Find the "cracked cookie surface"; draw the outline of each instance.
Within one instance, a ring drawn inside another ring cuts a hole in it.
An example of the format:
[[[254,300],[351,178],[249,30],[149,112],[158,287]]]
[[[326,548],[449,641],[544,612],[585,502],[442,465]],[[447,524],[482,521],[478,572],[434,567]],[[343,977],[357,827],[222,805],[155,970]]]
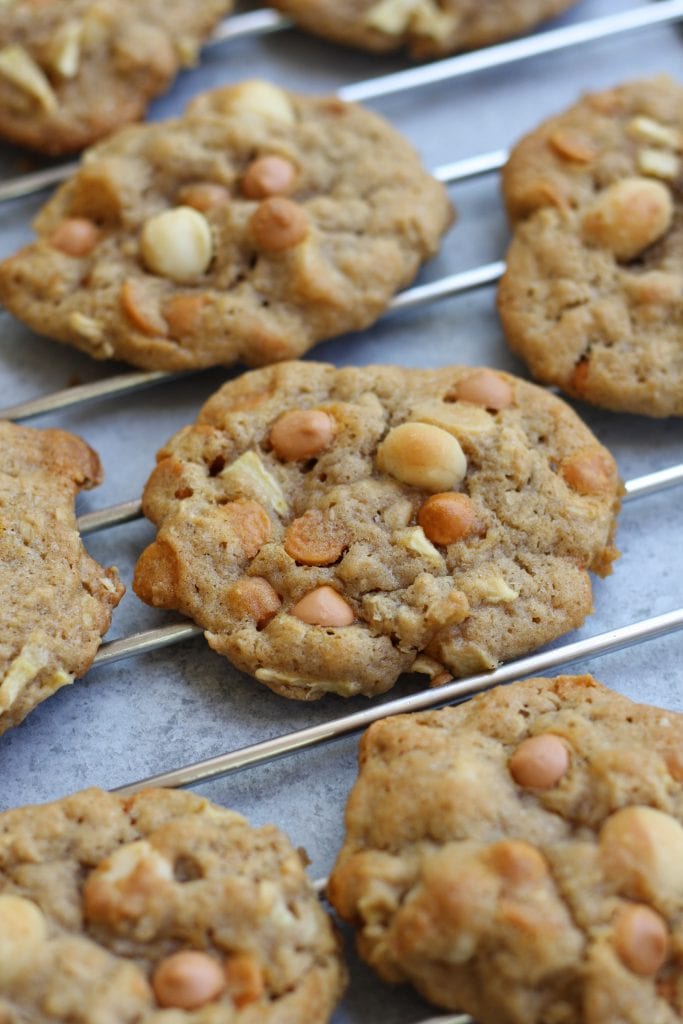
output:
[[[104,569],[90,557],[84,547],[76,525],[74,503],[77,491],[95,486],[102,479],[98,455],[79,438],[57,429],[38,430],[0,421],[0,700],[0,733],[22,721],[37,704],[87,671],[110,624],[112,611],[125,592],[115,568]]]
[[[126,123],[141,119],[150,100],[167,89],[181,67],[196,64],[199,48],[221,17],[232,9],[231,0],[203,0],[201,5],[188,0],[3,0],[0,16],[0,135],[12,141],[52,155],[83,149]]]
[[[413,57],[421,58],[441,56],[460,50],[485,46],[522,33],[571,6],[577,0],[343,0],[270,0],[271,5],[291,17],[304,28],[338,42],[377,52],[383,52],[407,48]]]
[[[666,77],[635,82],[584,98],[567,112],[549,120],[515,147],[503,177],[504,194],[514,233],[498,298],[499,310],[510,347],[527,362],[534,376],[590,403],[610,409],[659,417],[683,414],[683,208],[680,185],[683,168],[683,87]]]
[[[339,369],[325,364],[291,362],[248,373],[224,385],[202,408],[196,424],[180,431],[158,454],[158,464],[144,489],[143,510],[158,529],[157,540],[142,553],[135,572],[134,591],[149,604],[181,610],[204,628],[210,646],[283,696],[310,700],[328,692],[371,695],[388,690],[402,672],[419,671],[439,682],[491,668],[579,625],[592,608],[589,570],[606,575],[616,554],[612,541],[621,488],[613,459],[564,402],[534,386],[503,373],[462,367],[422,370],[383,366]]]
[[[631,702],[585,676],[529,680],[496,689],[461,706],[440,711],[393,717],[372,725],[361,741],[358,778],[346,807],[346,840],[330,879],[328,895],[341,916],[356,925],[360,953],[387,981],[409,981],[439,1006],[470,1012],[480,1024],[639,1024],[644,1020],[679,1024],[683,1015],[683,977],[679,955],[683,938],[683,715]]]
[[[333,98],[300,97],[263,82],[255,81],[198,96],[182,119],[127,128],[87,154],[80,170],[44,207],[35,223],[39,239],[0,265],[0,297],[9,309],[33,328],[100,358],[121,358],[144,368],[176,370],[242,361],[254,365],[298,356],[322,339],[370,325],[384,311],[395,292],[413,278],[423,261],[435,253],[453,214],[444,188],[424,170],[411,145],[375,114]]]
[[[0,814],[0,1020],[12,1024],[31,1019],[35,1024],[116,1022],[218,1024],[310,1022],[320,1024],[328,1021],[345,980],[333,929],[304,870],[300,855],[274,826],[251,828],[243,817],[190,793],[149,789],[126,800],[92,788],[47,805],[20,808]]]

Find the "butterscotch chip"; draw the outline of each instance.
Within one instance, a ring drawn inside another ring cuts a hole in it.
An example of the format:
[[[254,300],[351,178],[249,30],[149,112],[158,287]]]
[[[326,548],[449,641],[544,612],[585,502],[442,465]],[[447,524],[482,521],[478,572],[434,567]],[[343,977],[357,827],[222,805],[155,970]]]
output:
[[[298,356],[323,339],[369,326],[383,313],[395,293],[410,282],[424,261],[433,256],[454,215],[444,187],[426,172],[411,145],[377,115],[341,100],[296,95],[264,82],[254,81],[197,96],[183,117],[125,129],[89,151],[75,175],[58,190],[35,219],[36,241],[0,265],[0,302],[36,331],[80,348],[96,358],[118,358],[148,369],[173,370],[243,362],[256,366]],[[78,259],[54,244],[78,219],[91,221],[97,234]],[[84,316],[98,324],[97,336],[78,328]],[[50,283],[60,281],[58,297]]]
[[[270,0],[270,4],[294,19],[304,28],[338,42],[376,52],[385,52],[406,48],[412,56],[419,58],[449,54],[455,51],[481,47],[521,33],[571,6],[572,0],[506,0],[502,3],[478,0]]]
[[[654,416],[683,415],[683,296],[680,285],[683,262],[683,222],[678,182],[683,133],[683,87],[662,75],[584,98],[567,111],[547,121],[517,144],[503,173],[503,190],[514,233],[497,301],[508,343],[528,364],[534,376],[592,404],[615,410]],[[565,197],[561,207],[550,199],[551,192]],[[572,151],[572,140],[583,140],[585,159],[580,146]],[[544,181],[545,191],[530,187],[530,183]]]
[[[208,38],[217,22],[232,10],[232,0],[205,0],[199,7],[190,0],[60,0],[43,4],[30,0],[4,0],[0,22],[0,135],[9,140],[48,154],[67,153],[89,145],[127,123],[141,119],[150,100],[167,89],[180,68],[195,63],[201,44]]]
[[[86,673],[110,624],[113,609],[125,592],[115,568],[102,568],[85,552],[76,525],[74,502],[78,491],[96,486],[102,478],[99,457],[79,438],[59,430],[35,430],[0,421],[0,637],[0,733],[22,721],[33,708],[63,686]]]
[[[336,938],[304,869],[300,855],[274,826],[252,828],[243,817],[193,794],[151,788],[128,800],[91,788],[54,803],[11,810],[0,815],[0,1010],[6,1021],[33,1021],[37,1024],[70,1024],[75,1021],[152,1022],[170,1019],[179,1024],[203,1020],[237,1024],[246,1005],[258,1022],[295,1021],[327,1024],[346,981]]]
[[[308,361],[286,363],[247,373],[223,386],[204,406],[195,425],[182,430],[164,446],[144,492],[143,509],[158,531],[156,540],[140,556],[134,578],[135,593],[151,605],[177,609],[199,623],[213,648],[278,693],[298,699],[315,699],[330,691],[344,696],[385,692],[403,672],[423,672],[436,683],[489,669],[579,625],[591,609],[590,571],[606,575],[616,554],[611,542],[621,489],[613,459],[565,404],[550,394],[507,374],[454,367],[426,371],[385,366],[341,369]],[[494,396],[486,389],[486,408],[472,401],[471,380],[496,384]]]
[[[672,752],[683,748],[683,715],[628,701],[585,675],[533,680],[494,689],[466,704],[434,712],[392,717],[372,725],[361,741],[359,776],[346,808],[346,839],[330,878],[327,895],[338,912],[358,929],[358,951],[387,981],[411,981],[427,999],[448,1010],[466,1011],[481,1024],[561,1020],[567,1024],[613,1024],[660,1019],[674,1024],[681,1019],[681,966],[677,951],[683,938],[683,785],[669,770]],[[534,777],[521,783],[510,768],[525,748],[525,769]]]

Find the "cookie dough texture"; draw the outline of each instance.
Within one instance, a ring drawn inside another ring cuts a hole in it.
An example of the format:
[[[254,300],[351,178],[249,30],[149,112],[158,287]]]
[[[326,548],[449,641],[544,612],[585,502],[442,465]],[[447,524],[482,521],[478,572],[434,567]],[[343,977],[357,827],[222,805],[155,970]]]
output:
[[[539,380],[557,385],[575,397],[609,409],[653,416],[683,415],[683,227],[680,185],[683,155],[683,87],[664,76],[587,96],[567,112],[549,120],[515,147],[503,177],[504,194],[514,232],[499,293],[499,309],[510,347],[523,358]]]
[[[314,699],[329,691],[346,696],[385,692],[402,672],[419,671],[439,682],[491,668],[579,625],[592,608],[589,570],[606,575],[616,554],[612,542],[620,486],[613,460],[571,410],[556,397],[509,375],[458,367],[419,371],[386,366],[338,369],[325,364],[292,362],[250,372],[224,385],[202,408],[196,424],[180,431],[158,454],[158,463],[145,488],[142,509],[158,530],[156,540],[140,555],[133,588],[148,604],[180,610],[203,627],[210,646],[278,693],[297,699]]]
[[[200,4],[183,0],[3,0],[0,10],[0,136],[51,155],[82,149],[127,123],[141,118],[150,100],[167,89],[180,68],[196,63],[199,48],[219,20],[232,9],[231,0],[205,0]]]
[[[261,365],[301,354],[321,339],[369,325],[384,311],[395,291],[412,280],[424,260],[434,254],[453,214],[444,188],[425,171],[412,147],[380,118],[359,107],[336,100],[296,96],[264,82],[249,82],[198,97],[184,118],[129,128],[89,152],[77,174],[46,204],[35,223],[39,239],[0,266],[0,297],[9,309],[37,331],[74,345],[97,358],[121,358],[144,368],[176,370],[240,361]]]
[[[213,1024],[327,1022],[343,985],[344,974],[332,928],[303,869],[301,857],[272,825],[253,830],[241,816],[188,793],[150,789],[126,800],[92,788],[51,804],[10,810],[0,817],[0,1017],[4,1024],[61,1022],[134,1024]]]
[[[330,879],[328,894],[340,914],[357,926],[359,951],[387,981],[411,981],[429,1000],[449,1009],[467,1010],[481,1024],[640,1024],[644,1020],[679,1024],[683,1014],[683,980],[680,957],[683,934],[683,769],[683,716],[628,701],[586,676],[531,680],[495,690],[459,708],[390,718],[371,727],[361,742],[359,775],[346,809],[347,838]],[[541,735],[566,751],[566,771],[546,789],[519,783],[513,778],[522,744],[539,743]]]
[[[524,32],[571,6],[575,0],[343,0],[271,0],[271,4],[292,18],[304,28],[338,42],[377,52],[385,52],[405,48],[416,58],[441,56],[460,50],[485,46]]]
[[[75,521],[74,502],[77,492],[94,486],[102,480],[99,457],[79,438],[59,430],[35,430],[0,421],[0,733],[22,721],[37,704],[87,671],[111,622],[111,613],[125,591],[114,568],[104,569],[90,557],[83,546]]]

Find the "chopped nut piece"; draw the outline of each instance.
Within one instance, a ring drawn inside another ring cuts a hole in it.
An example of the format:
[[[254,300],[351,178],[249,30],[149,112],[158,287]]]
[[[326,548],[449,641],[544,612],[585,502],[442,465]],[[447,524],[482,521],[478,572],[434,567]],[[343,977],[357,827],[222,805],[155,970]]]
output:
[[[445,569],[445,563],[442,556],[426,536],[422,526],[418,526],[398,531],[395,535],[395,540],[402,547],[418,555],[436,571]]]
[[[262,546],[270,540],[272,533],[272,525],[269,517],[261,505],[257,502],[252,500],[240,498],[219,507],[220,512],[225,518],[239,540],[245,557],[252,558],[256,555]]]
[[[51,41],[49,52],[50,65],[54,72],[65,79],[74,78],[78,72],[80,64],[81,47],[83,38],[84,26],[82,21],[69,21],[56,31]]]
[[[294,109],[285,91],[265,81],[256,79],[213,91],[190,105],[189,112],[206,113],[207,109],[228,114],[235,113],[248,113],[294,125],[296,118]]]
[[[611,493],[614,489],[616,470],[614,463],[608,453],[601,449],[588,448],[580,451],[563,461],[560,470],[562,476],[568,485],[580,494],[585,495],[603,495]]]
[[[223,481],[233,481],[243,489],[254,488],[257,497],[263,496],[279,515],[285,515],[288,508],[285,497],[276,479],[266,469],[257,453],[248,451],[222,470],[220,476]]]
[[[141,251],[146,266],[154,273],[180,283],[189,283],[206,272],[213,257],[213,244],[210,227],[203,215],[192,207],[181,206],[163,212],[148,219],[143,226],[140,238]]]
[[[198,1009],[216,1000],[226,987],[226,979],[221,964],[208,954],[195,950],[182,950],[164,959],[157,965],[152,981],[155,996],[160,1006],[188,1010]]]
[[[45,74],[28,52],[21,45],[12,45],[0,50],[0,75],[34,98],[44,110],[48,112],[56,109],[58,102],[57,98]]]
[[[669,189],[659,182],[643,177],[633,177],[619,180],[606,188],[598,197],[583,217],[583,232],[588,241],[610,250],[618,260],[628,261],[636,257],[668,231],[673,220],[673,201]]]
[[[465,457],[457,440],[450,434],[436,426],[415,422],[409,422],[393,428],[378,447],[376,460],[378,468],[404,483],[435,493],[449,489],[461,482],[465,475],[467,466]]]
[[[246,954],[236,954],[227,958],[225,965],[228,989],[234,1003],[239,1009],[258,999],[263,993],[265,986],[263,972],[255,956]]]

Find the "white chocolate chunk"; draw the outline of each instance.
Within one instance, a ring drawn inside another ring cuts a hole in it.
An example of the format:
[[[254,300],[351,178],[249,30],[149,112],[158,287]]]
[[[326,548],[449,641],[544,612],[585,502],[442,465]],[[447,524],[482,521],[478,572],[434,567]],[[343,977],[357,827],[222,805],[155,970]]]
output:
[[[222,470],[219,475],[222,480],[234,483],[242,492],[248,496],[266,500],[278,514],[283,515],[287,514],[288,506],[283,491],[275,478],[266,469],[257,453],[252,451],[248,451]]]
[[[272,120],[279,121],[289,124],[294,124],[296,119],[293,106],[287,95],[283,90],[264,81],[257,79],[245,82],[224,91],[220,98],[220,106],[226,113],[235,112],[243,112],[257,114]]]
[[[496,430],[496,422],[492,415],[484,409],[468,402],[459,402],[449,403],[436,400],[421,402],[411,410],[410,420],[435,425],[448,432],[460,440],[469,436],[482,436]]]
[[[381,0],[368,10],[364,18],[364,22],[368,27],[373,28],[391,35],[399,35],[405,30],[413,13],[419,4],[421,0]]]
[[[57,108],[58,102],[57,98],[44,72],[25,49],[19,45],[10,45],[0,51],[0,75],[34,98],[47,113]]]
[[[418,555],[435,569],[440,570],[445,567],[444,559],[435,546],[427,538],[421,526],[417,526],[398,531],[394,536],[398,544],[406,549]]]
[[[509,603],[519,598],[519,593],[510,586],[499,572],[491,566],[485,566],[476,573],[463,580],[461,584],[462,588],[467,594],[469,598],[490,603]]]
[[[206,219],[200,212],[189,206],[178,206],[149,218],[144,224],[140,238],[140,246],[143,259],[148,269],[158,275],[180,283],[190,283],[206,271],[213,256],[213,244],[210,227]]]

